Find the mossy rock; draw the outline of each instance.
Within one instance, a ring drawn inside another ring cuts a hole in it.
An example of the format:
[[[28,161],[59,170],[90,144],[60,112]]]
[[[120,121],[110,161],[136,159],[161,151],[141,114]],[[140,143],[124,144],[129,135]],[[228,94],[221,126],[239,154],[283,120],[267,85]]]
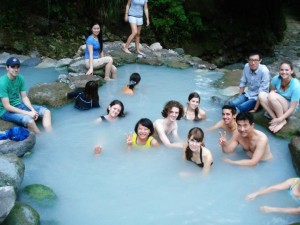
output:
[[[49,205],[53,204],[57,197],[53,190],[50,188],[44,185],[40,184],[34,184],[26,186],[23,190],[22,188],[22,195],[26,196],[24,197],[42,204]]]
[[[40,223],[40,217],[37,211],[30,206],[20,202],[16,202],[13,208],[9,214],[3,222],[2,225],[39,225]]]
[[[33,104],[50,106],[54,107],[58,107],[63,105],[69,102],[65,94],[71,90],[67,84],[63,83],[55,82],[51,82],[53,83],[48,83],[38,84],[30,88],[28,95],[31,100]]]

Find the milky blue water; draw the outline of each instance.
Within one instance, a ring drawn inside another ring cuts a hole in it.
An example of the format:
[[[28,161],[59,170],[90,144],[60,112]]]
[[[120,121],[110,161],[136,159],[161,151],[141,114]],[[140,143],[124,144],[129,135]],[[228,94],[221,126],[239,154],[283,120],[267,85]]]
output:
[[[233,154],[223,154],[218,144],[218,131],[205,132],[205,144],[212,151],[214,159],[212,170],[207,176],[202,176],[200,167],[181,159],[181,150],[163,148],[144,150],[127,150],[125,144],[125,133],[132,131],[137,120],[145,116],[153,121],[161,116],[161,111],[166,101],[177,100],[186,105],[188,94],[194,90],[201,94],[201,107],[208,113],[208,119],[197,123],[183,120],[179,121],[179,135],[185,141],[188,130],[194,126],[199,126],[205,130],[221,118],[221,106],[210,101],[211,95],[219,95],[218,91],[211,86],[212,82],[220,77],[219,73],[190,69],[182,70],[133,64],[118,68],[118,79],[102,86],[99,90],[101,108],[82,112],[74,109],[72,104],[52,109],[54,133],[37,136],[37,141],[32,154],[24,159],[26,169],[22,188],[30,184],[39,183],[51,187],[59,197],[54,205],[41,205],[21,197],[18,199],[31,205],[41,214],[42,224],[80,225],[119,224],[126,225],[141,224],[145,225],[160,224],[166,225],[197,224],[218,224],[222,225],[241,224],[286,224],[300,220],[299,216],[278,214],[265,214],[259,211],[259,206],[266,205],[281,207],[298,207],[285,191],[262,196],[251,202],[245,201],[246,195],[268,185],[280,182],[290,177],[296,176],[291,161],[286,140],[277,139],[261,126],[255,127],[268,135],[274,159],[269,162],[260,163],[255,167],[240,167],[227,164],[222,161],[225,156],[235,160],[247,157],[240,148]],[[95,120],[98,116],[106,114],[106,107],[114,98],[124,101],[127,116],[113,124],[95,124]],[[55,80],[60,72],[50,69],[21,68],[29,86],[41,82],[47,82]],[[119,91],[127,82],[132,72],[140,72],[142,80],[135,90],[135,96],[125,96]],[[99,143],[105,148],[99,157],[93,156],[93,147]],[[0,72],[4,73],[3,67]]]

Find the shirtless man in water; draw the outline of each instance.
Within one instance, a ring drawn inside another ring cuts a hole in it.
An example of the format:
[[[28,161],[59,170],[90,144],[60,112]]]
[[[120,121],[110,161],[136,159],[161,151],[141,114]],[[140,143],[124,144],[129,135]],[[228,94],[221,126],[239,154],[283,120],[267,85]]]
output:
[[[240,144],[249,157],[251,159],[237,160],[232,160],[225,157],[224,161],[231,164],[242,166],[256,166],[259,161],[264,160],[271,160],[272,156],[269,145],[267,136],[262,132],[254,129],[253,116],[248,112],[243,112],[238,114],[236,118],[237,126],[237,130],[233,134],[230,140],[226,141],[226,131],[223,133],[220,132],[219,142],[222,148],[223,152],[228,153],[234,152],[238,145]]]
[[[224,105],[222,108],[222,120],[219,121],[214,125],[208,128],[208,130],[211,130],[223,128],[226,132],[228,132],[232,135],[235,130],[236,130],[237,126],[235,118],[236,118],[237,112],[236,114],[236,109],[234,106],[228,105]]]
[[[176,121],[181,119],[183,117],[184,113],[183,107],[179,102],[175,101],[170,101],[168,102],[167,102],[162,112],[163,119],[158,119],[153,123],[154,127],[154,138],[161,141],[165,146],[175,148],[182,148],[183,144],[183,142],[182,144],[178,135],[178,128],[177,123]],[[171,142],[168,136],[171,134],[175,140],[175,142]]]

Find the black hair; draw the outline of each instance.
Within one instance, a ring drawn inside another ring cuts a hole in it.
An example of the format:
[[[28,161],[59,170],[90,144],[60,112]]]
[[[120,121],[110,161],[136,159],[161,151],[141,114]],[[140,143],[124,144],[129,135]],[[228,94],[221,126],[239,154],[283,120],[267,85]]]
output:
[[[118,117],[125,117],[124,108],[124,107],[123,103],[119,100],[114,100],[108,105],[111,107],[118,104],[119,105],[121,106],[121,109],[119,114]],[[109,106],[107,109],[107,113],[109,114]]]
[[[234,115],[238,112],[236,112],[236,108],[234,106],[230,105],[225,105],[222,107],[222,111],[223,109],[227,109],[231,110],[232,115]]]
[[[247,58],[248,60],[251,56],[255,55],[258,55],[260,60],[261,58],[262,60],[262,56],[260,52],[256,50],[252,50],[254,51],[250,51],[247,56],[249,58]]]
[[[154,127],[152,121],[150,119],[146,118],[141,118],[136,124],[134,130],[137,135],[138,133],[138,128],[139,124],[143,126],[148,128],[150,131],[150,132],[149,136],[153,135],[154,131]]]
[[[96,100],[94,101],[99,101],[98,88],[98,83],[95,81],[88,81],[85,86],[84,93],[85,97],[89,99]]]
[[[166,118],[167,117],[170,110],[174,107],[180,108],[179,109],[179,114],[177,118],[177,120],[179,120],[183,117],[184,113],[184,110],[182,104],[177,101],[171,100],[172,101],[168,101],[165,105],[163,111],[161,113],[164,118]]]
[[[140,82],[141,78],[140,74],[138,73],[132,73],[129,79],[129,83],[128,86],[131,90],[132,89]]]
[[[241,112],[237,115],[236,120],[237,121],[244,121],[248,120],[250,124],[251,125],[252,125],[254,121],[253,118],[252,114],[249,112]]]

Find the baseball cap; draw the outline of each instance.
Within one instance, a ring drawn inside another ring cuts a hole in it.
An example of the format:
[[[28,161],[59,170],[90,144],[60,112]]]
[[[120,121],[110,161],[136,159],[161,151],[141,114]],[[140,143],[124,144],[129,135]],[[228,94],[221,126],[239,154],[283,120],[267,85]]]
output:
[[[8,66],[12,67],[16,65],[20,65],[21,64],[19,60],[20,59],[18,59],[15,57],[10,57],[6,62],[6,66],[10,67]]]

